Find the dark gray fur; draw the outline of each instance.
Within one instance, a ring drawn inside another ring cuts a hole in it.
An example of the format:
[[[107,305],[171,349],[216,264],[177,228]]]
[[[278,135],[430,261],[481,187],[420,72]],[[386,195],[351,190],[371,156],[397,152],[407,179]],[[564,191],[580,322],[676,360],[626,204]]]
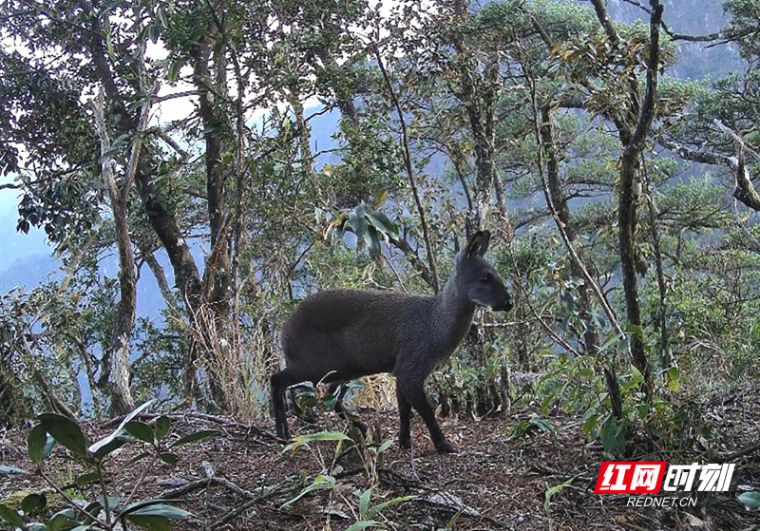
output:
[[[285,412],[284,393],[287,387],[300,382],[342,382],[377,373],[393,373],[396,378],[396,389],[400,418],[399,440],[402,447],[409,447],[411,442],[409,428],[411,408],[415,409],[426,423],[438,452],[455,452],[442,433],[424,391],[424,382],[433,370],[447,361],[469,330],[476,306],[487,306],[497,311],[509,311],[512,305],[509,295],[498,273],[483,258],[490,240],[490,233],[483,231],[472,236],[466,247],[457,257],[455,270],[442,292],[435,296],[420,296],[391,292],[374,292],[343,290],[325,291],[309,297],[300,304],[284,327],[282,343],[287,368],[271,376],[271,398],[278,436],[287,439],[289,435]]]

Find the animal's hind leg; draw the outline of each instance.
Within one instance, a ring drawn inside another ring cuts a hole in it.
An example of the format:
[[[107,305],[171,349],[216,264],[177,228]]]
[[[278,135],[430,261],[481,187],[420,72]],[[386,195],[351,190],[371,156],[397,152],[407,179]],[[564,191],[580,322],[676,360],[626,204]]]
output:
[[[297,380],[287,368],[274,374],[270,380],[270,388],[272,411],[275,421],[277,436],[283,439],[289,439],[289,432],[286,415],[284,398],[287,387],[297,382]]]
[[[362,435],[366,437],[368,428],[367,425],[359,420],[352,414],[346,410],[343,400],[348,390],[348,387],[339,383],[331,383],[328,388],[328,393],[333,396],[340,387],[340,389],[336,398],[335,406],[334,408],[339,417],[352,423],[354,427],[361,431]]]

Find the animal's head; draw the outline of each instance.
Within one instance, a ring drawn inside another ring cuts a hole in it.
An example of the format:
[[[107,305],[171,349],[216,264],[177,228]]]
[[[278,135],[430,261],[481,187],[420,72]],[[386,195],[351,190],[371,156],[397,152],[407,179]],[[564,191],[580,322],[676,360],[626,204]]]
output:
[[[495,311],[510,311],[513,306],[509,293],[505,287],[502,279],[495,269],[483,258],[488,249],[490,238],[490,231],[478,231],[469,239],[465,248],[458,257],[456,276],[457,288],[460,293],[466,293],[471,302],[481,306],[489,307]]]

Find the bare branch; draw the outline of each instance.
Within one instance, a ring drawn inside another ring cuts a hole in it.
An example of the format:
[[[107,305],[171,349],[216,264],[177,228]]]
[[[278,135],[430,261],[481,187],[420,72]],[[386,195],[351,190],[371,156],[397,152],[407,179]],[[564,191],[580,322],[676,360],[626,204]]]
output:
[[[428,227],[424,209],[417,186],[413,168],[407,128],[403,110],[394,89],[389,75],[385,67],[377,45],[375,43],[374,52],[377,62],[385,81],[393,104],[396,109],[402,130],[402,141],[403,145],[404,161],[410,185],[418,212],[422,231],[426,247],[426,252],[433,284],[433,288],[436,293],[439,291],[439,281]]]

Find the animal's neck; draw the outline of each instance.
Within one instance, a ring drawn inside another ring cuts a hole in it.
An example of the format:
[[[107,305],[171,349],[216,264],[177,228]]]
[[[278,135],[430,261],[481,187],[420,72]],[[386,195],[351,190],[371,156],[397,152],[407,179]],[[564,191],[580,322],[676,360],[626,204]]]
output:
[[[436,297],[436,303],[435,307],[436,317],[435,322],[440,324],[447,333],[451,335],[452,340],[458,342],[464,334],[468,330],[472,320],[476,306],[473,302],[470,301],[466,293],[461,293],[458,288],[454,274],[449,280],[442,291]]]

